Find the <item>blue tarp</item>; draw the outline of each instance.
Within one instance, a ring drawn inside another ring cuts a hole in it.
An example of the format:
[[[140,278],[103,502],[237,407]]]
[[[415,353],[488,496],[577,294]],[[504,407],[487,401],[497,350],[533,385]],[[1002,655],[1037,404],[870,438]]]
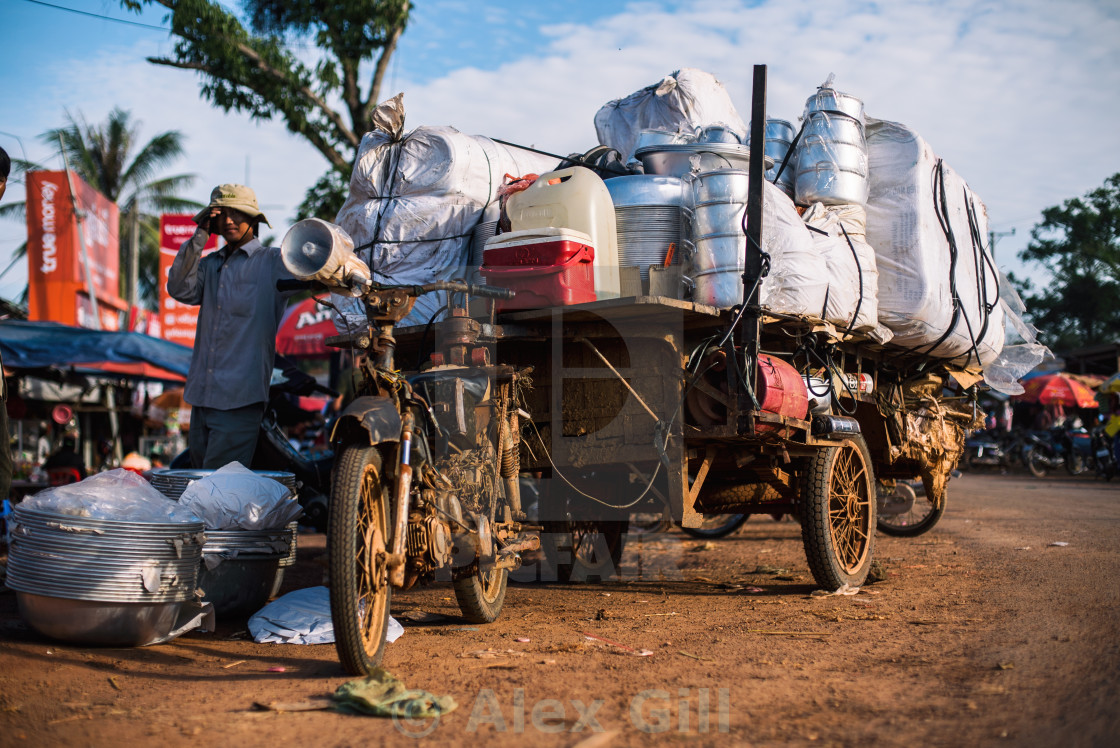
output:
[[[17,369],[31,369],[51,367],[65,367],[104,362],[129,364],[144,363],[162,368],[186,377],[192,353],[191,348],[140,333],[99,331],[51,322],[12,320],[2,320],[0,324],[0,347],[5,367]]]

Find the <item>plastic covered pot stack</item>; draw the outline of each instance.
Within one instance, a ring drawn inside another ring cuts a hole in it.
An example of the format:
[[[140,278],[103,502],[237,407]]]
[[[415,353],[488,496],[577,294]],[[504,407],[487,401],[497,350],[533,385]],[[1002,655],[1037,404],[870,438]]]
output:
[[[866,204],[869,192],[869,175],[863,104],[859,98],[832,89],[830,79],[812,96],[807,99],[801,137],[796,151],[795,186],[795,199],[800,204],[822,203],[827,205],[850,204]]]

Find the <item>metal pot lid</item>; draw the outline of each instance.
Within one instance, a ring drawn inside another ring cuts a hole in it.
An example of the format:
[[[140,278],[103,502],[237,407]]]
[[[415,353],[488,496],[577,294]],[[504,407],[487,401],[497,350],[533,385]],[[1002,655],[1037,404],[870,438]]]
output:
[[[710,153],[734,157],[739,160],[749,160],[750,152],[749,147],[737,144],[721,143],[688,143],[684,144],[666,144],[649,146],[638,149],[635,153],[636,157],[640,158],[645,155],[652,155],[658,153]],[[767,169],[773,165],[773,160],[767,157],[763,157],[768,162]]]

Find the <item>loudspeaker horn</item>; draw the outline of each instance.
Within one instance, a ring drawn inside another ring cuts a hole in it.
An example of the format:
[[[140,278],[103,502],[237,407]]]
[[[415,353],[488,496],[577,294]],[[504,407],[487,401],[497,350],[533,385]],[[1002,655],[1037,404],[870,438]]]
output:
[[[362,286],[371,286],[371,274],[367,265],[353,253],[353,239],[339,226],[317,218],[308,218],[295,223],[286,234],[281,244],[282,261],[291,274],[300,280],[314,280],[336,289],[345,289],[354,295],[360,295]]]

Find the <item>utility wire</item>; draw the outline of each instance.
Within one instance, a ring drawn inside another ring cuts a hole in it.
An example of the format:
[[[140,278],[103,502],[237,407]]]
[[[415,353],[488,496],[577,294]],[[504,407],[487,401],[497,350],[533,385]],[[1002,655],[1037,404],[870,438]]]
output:
[[[167,32],[171,31],[170,27],[152,25],[130,20],[107,16],[49,3],[42,0],[24,0],[33,4],[100,19],[130,25]]]

